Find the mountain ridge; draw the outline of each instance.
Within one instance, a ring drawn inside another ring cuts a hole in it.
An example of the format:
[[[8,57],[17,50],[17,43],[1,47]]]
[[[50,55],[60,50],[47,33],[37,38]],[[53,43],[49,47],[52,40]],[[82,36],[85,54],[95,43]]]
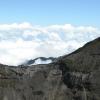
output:
[[[51,57],[37,57],[37,58],[26,61],[24,62],[26,63],[21,64],[27,66],[30,65],[28,66],[32,65],[45,64],[51,63],[57,58]]]

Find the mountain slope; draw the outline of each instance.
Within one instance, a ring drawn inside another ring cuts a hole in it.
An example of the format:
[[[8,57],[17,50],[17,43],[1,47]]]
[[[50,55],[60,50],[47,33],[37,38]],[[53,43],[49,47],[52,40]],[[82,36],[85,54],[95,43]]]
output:
[[[23,65],[17,66],[16,67],[14,66],[0,65],[0,100],[100,100],[100,38],[97,39],[86,44],[86,45],[72,53],[68,55],[63,56],[58,58],[56,58],[54,62],[49,64],[44,64],[27,66]]]
[[[63,73],[62,78],[63,76],[63,81],[67,86],[68,87],[76,93],[74,95],[77,99],[77,95],[81,96],[81,93],[83,91],[87,92],[85,94],[87,99],[85,100],[99,100],[100,98],[100,38],[97,38],[97,39],[88,43],[84,46],[81,48],[77,50],[71,54],[61,57],[58,61],[59,64],[61,65],[60,68],[61,69]],[[81,98],[83,97],[79,97]],[[80,100],[82,99],[78,99]]]

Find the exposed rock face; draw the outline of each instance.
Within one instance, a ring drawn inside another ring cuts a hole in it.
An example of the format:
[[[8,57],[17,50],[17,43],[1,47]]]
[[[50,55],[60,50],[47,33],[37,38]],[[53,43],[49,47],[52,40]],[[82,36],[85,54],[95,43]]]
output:
[[[72,54],[60,57],[53,63],[49,64],[36,65],[28,66],[20,66],[16,67],[12,66],[0,65],[0,100],[100,100],[100,38],[97,39],[87,44],[83,47],[72,53]]]

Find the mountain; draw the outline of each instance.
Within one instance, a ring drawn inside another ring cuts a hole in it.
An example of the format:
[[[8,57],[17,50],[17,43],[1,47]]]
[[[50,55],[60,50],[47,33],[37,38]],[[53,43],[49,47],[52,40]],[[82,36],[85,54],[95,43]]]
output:
[[[49,58],[43,57],[39,57],[31,60],[25,61],[22,65],[28,66],[40,64],[48,64],[53,62],[56,58],[52,57],[47,57]]]
[[[27,66],[28,65],[13,66],[9,66],[0,64],[0,100],[100,100],[100,38],[98,38],[88,43],[74,52],[68,55],[66,55],[56,58],[52,63],[46,64],[42,64]]]

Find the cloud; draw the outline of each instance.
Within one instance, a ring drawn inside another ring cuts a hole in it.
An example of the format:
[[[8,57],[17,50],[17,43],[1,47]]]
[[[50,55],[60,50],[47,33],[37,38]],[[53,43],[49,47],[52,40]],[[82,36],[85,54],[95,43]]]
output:
[[[31,29],[32,27],[30,23],[25,22],[20,24],[15,23],[11,24],[0,24],[0,30],[10,30],[17,29],[21,30],[26,29]]]
[[[46,57],[53,56],[55,57],[70,53],[78,48],[82,46],[87,42],[96,38],[100,36],[100,29],[95,27],[89,26],[75,26],[70,24],[60,25],[51,25],[43,27],[43,26],[29,24],[31,23],[26,23],[17,24],[19,23],[7,24],[0,24],[0,63],[11,65],[17,65],[29,59],[33,59],[36,57],[44,56]]]

